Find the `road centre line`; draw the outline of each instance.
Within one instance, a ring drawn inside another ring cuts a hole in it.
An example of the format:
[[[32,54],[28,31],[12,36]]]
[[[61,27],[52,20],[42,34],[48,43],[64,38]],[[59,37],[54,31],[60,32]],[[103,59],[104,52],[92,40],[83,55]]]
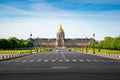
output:
[[[62,55],[64,60],[66,60],[66,58],[64,54],[63,53],[62,51],[61,53]]]

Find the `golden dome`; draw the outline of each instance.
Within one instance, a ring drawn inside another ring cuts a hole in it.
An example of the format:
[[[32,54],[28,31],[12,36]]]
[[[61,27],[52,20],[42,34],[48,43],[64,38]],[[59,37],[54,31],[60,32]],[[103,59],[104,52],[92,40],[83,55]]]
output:
[[[64,31],[61,24],[60,25],[60,26],[58,30],[58,32],[64,32]]]

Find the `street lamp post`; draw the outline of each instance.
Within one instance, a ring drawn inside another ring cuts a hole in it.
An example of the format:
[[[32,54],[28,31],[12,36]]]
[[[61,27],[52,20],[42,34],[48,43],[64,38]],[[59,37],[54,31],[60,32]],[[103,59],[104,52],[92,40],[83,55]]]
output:
[[[82,52],[84,52],[84,47],[83,49],[84,45],[82,43]]]
[[[49,47],[49,42],[50,40],[48,38],[48,50],[50,46]]]
[[[95,38],[95,34],[93,34],[93,54],[95,54],[95,43],[94,45]]]
[[[41,47],[42,43],[41,44],[42,40],[41,42],[42,39],[40,39],[40,46],[39,44],[40,48],[40,53],[41,51],[41,49],[42,45]]]
[[[32,34],[30,34],[30,53],[32,53],[31,48],[32,50],[32,43],[31,38],[32,40]]]
[[[87,36],[86,39],[86,54],[88,52],[87,47]]]
[[[40,53],[42,50],[42,48],[44,44],[43,42],[44,40],[42,36],[40,48]]]

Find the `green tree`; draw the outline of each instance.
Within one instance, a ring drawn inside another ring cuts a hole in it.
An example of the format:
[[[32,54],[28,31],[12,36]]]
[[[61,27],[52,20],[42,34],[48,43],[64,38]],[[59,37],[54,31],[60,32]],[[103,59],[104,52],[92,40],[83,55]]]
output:
[[[18,47],[18,42],[17,44],[18,39],[15,37],[11,37],[8,39],[10,43],[10,48],[13,49],[17,49]]]
[[[92,47],[97,47],[97,42],[95,41],[91,41],[89,45],[89,47],[94,48]]]
[[[0,49],[9,49],[10,45],[9,41],[6,39],[0,39]]]
[[[0,39],[0,49],[20,49],[29,48],[31,44],[31,48],[33,46],[32,42],[31,42],[28,40],[18,39],[15,37],[11,37],[7,39]]]
[[[120,49],[120,37],[116,37],[114,40],[114,48],[116,49]]]
[[[31,42],[29,41],[24,41],[24,47],[26,48],[30,47]]]
[[[103,48],[104,42],[102,39],[100,42],[99,41],[97,47],[101,49]]]
[[[97,48],[102,49],[117,49],[118,50],[119,49],[120,51],[120,36],[115,38],[113,38],[108,36],[103,39],[105,40],[101,40],[99,43],[98,41]]]
[[[111,44],[113,38],[108,36],[104,38],[104,41],[103,48],[108,49],[112,49],[110,48]]]
[[[21,40],[17,40],[17,48],[20,49],[25,47],[24,42],[24,40],[22,38]]]

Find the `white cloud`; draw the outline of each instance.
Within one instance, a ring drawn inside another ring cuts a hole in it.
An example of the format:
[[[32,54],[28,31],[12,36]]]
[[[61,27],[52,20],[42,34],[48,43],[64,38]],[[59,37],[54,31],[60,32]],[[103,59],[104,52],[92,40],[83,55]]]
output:
[[[33,16],[38,17],[36,16],[41,17],[52,17],[50,16],[54,17],[52,16],[57,17],[63,16],[64,18],[65,16],[68,17],[68,16],[74,14],[63,10],[62,10],[55,8],[47,4],[38,3],[40,4],[35,4],[31,6],[32,10],[30,11],[16,8],[11,6],[0,4],[0,7],[3,9],[0,11],[0,15],[22,15],[29,16]]]
[[[28,11],[24,10],[13,7],[6,5],[0,4],[0,6],[2,9],[0,12],[0,13],[5,14],[9,14],[7,15],[13,14],[26,15],[33,15],[35,13]]]
[[[18,8],[6,5],[0,4],[1,9],[2,8],[0,12],[0,15],[12,15],[10,14],[15,15],[26,15],[23,17],[28,16],[38,17],[47,18],[52,17],[56,18],[54,17],[58,18],[61,17],[65,18],[63,17],[67,18],[78,17],[76,18],[87,17],[96,17],[103,18],[107,17],[112,18],[120,18],[120,12],[119,10],[117,11],[99,12],[100,13],[96,12],[97,13],[93,12],[86,12],[88,11],[84,12],[73,12],[67,11],[57,8],[56,9],[53,5],[46,3],[35,3],[30,6],[27,7],[30,7],[31,10],[27,11],[29,10],[18,9]]]
[[[106,12],[99,13],[85,12],[74,12],[66,11],[56,8],[49,4],[44,4],[40,3],[42,4],[36,4],[32,5],[32,10],[30,11],[25,10],[16,8],[17,7],[13,7],[5,5],[0,5],[0,7],[4,8],[5,9],[0,11],[0,16],[2,13],[2,15],[6,14],[9,15],[13,14],[24,15],[26,16],[18,17],[7,18],[5,17],[2,19],[0,19],[0,28],[1,26],[0,33],[2,37],[5,37],[18,36],[21,38],[28,38],[30,33],[34,34],[33,35],[33,37],[55,37],[57,29],[60,23],[60,21],[63,25],[63,29],[64,27],[66,37],[86,37],[92,37],[92,33],[96,33],[96,39],[101,39],[105,36],[108,35],[117,36],[119,33],[120,27],[119,29],[120,21],[120,14],[119,16],[120,11]],[[116,19],[118,20],[115,20]]]
[[[45,37],[43,38],[47,37],[52,38],[50,37],[55,38],[56,36],[56,32],[59,26],[60,22],[60,20],[58,19],[52,18],[44,19],[38,18],[34,18],[30,17],[32,18],[18,19],[19,20],[14,19],[8,20],[10,22],[6,22],[6,20],[4,23],[0,24],[1,28],[0,32],[1,36],[8,37],[14,36],[18,36],[19,38],[23,38],[27,39],[28,38],[30,33],[32,33],[34,38],[39,37]],[[61,22],[63,26],[63,28],[65,32],[66,37],[69,38],[74,38],[78,37],[83,38],[88,37],[92,37],[92,34],[95,33],[96,35],[96,39],[99,40],[103,39],[103,37],[107,35],[112,36],[118,36],[119,34],[120,26],[119,28],[120,23],[119,22],[107,21],[97,20],[81,19],[75,19],[77,18],[71,19],[67,19],[63,18],[65,19],[61,19]]]
[[[31,7],[33,10],[42,11],[47,11],[56,10],[56,8],[51,5],[47,3],[34,3],[36,4],[32,4]]]

